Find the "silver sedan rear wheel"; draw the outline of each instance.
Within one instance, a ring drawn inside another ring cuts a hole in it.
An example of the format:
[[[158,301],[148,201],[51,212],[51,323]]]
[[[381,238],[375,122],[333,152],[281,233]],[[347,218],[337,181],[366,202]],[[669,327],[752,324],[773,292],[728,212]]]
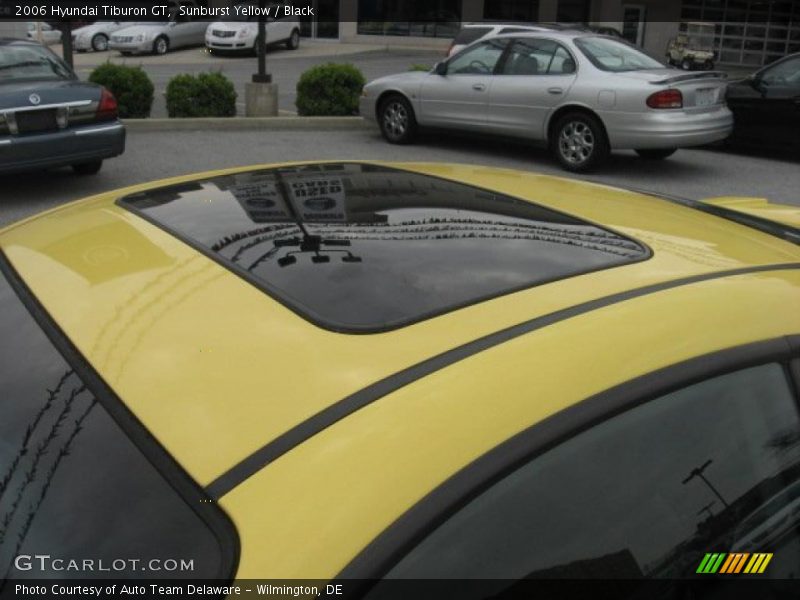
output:
[[[606,158],[609,152],[609,146],[602,126],[598,119],[588,114],[580,113],[566,114],[556,124],[553,130],[551,146],[555,156],[562,166],[568,170],[576,172],[581,172],[589,170]]]
[[[416,121],[413,110],[409,102],[401,96],[397,95],[390,97],[381,104],[378,116],[381,131],[385,139],[391,143],[402,144],[410,143],[414,138],[416,131]]]

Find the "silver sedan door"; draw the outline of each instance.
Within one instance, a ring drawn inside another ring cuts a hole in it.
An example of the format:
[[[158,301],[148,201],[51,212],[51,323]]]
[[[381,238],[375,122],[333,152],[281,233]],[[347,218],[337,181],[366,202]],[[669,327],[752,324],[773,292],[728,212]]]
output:
[[[486,129],[488,121],[487,110],[489,93],[492,83],[493,75],[507,44],[507,39],[495,39],[479,43],[468,48],[448,61],[446,73],[442,75],[432,74],[424,79],[420,92],[420,109],[418,119],[420,123],[427,125],[476,130]]]
[[[513,40],[508,52],[496,74],[489,95],[488,117],[490,130],[503,134],[545,140],[545,125],[549,115],[563,100],[576,80],[576,63],[571,55],[563,46],[552,40],[525,37]]]

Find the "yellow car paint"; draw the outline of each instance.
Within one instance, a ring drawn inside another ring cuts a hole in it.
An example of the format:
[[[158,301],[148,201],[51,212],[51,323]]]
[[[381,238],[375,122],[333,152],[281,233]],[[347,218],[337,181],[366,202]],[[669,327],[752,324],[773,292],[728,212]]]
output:
[[[765,233],[643,194],[573,180],[495,168],[440,164],[375,163],[450,179],[518,197],[601,224],[649,245],[654,255],[646,261],[571,278],[503,296],[386,333],[351,335],[330,332],[311,324],[231,272],[164,231],[113,203],[120,196],[164,185],[258,168],[229,169],[165,180],[107,193],[53,210],[0,232],[0,247],[18,273],[72,342],[128,407],[199,484],[206,485],[271,440],[339,400],[383,378],[447,350],[524,321],[597,298],[671,280],[755,266],[800,263],[800,248]],[[399,390],[348,417],[301,444],[224,496],[221,502],[238,527],[242,542],[241,577],[331,577],[407,508],[458,469],[517,432],[590,395],[647,372],[714,350],[800,331],[800,270],[763,272],[691,284],[614,305],[567,320],[480,353]]]
[[[242,547],[240,577],[311,578],[327,579],[335,576],[357,553],[405,511],[453,473],[518,432],[579,401],[638,376],[704,354],[800,330],[800,274],[799,270],[732,277],[681,287],[604,308],[531,333],[475,355],[394,392],[323,431],[274,462],[223,498],[221,504],[237,523]]]
[[[771,202],[767,199],[763,198],[739,197],[726,196],[703,199],[703,202],[773,221],[800,229],[800,208],[792,206]]]

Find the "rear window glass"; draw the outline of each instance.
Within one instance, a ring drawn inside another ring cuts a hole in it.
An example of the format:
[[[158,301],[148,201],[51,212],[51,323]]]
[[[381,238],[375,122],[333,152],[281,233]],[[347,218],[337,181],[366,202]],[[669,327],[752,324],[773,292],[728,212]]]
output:
[[[454,44],[463,45],[469,44],[489,33],[493,29],[486,27],[471,27],[467,28],[461,29],[454,39]]]
[[[0,492],[0,586],[5,579],[88,578],[227,578],[231,565],[224,558],[223,543],[201,517],[146,458],[119,427],[70,363],[58,352],[0,273]]]
[[[28,80],[57,79],[70,79],[74,77],[70,69],[61,59],[45,48],[34,44],[7,44],[0,46],[0,83],[5,82]]]
[[[665,68],[663,64],[645,54],[635,47],[623,41],[601,37],[585,37],[574,40],[576,45],[595,67],[602,70],[612,72],[625,72],[641,70]]]
[[[245,172],[146,191],[122,198],[119,203],[175,234],[319,325],[339,331],[378,331],[396,327],[503,294],[551,281],[647,258],[648,251],[638,243],[590,223],[521,200],[455,182],[375,165],[331,163]]]

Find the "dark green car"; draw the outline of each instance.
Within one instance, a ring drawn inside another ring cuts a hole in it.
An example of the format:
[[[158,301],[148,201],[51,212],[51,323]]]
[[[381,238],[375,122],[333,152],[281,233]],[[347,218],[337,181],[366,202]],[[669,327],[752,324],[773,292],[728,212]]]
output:
[[[70,166],[79,174],[93,174],[98,172],[104,159],[122,154],[125,146],[125,128],[119,120],[116,99],[108,90],[98,85],[81,81],[65,62],[42,45],[32,41],[0,38],[0,174],[43,168]]]

